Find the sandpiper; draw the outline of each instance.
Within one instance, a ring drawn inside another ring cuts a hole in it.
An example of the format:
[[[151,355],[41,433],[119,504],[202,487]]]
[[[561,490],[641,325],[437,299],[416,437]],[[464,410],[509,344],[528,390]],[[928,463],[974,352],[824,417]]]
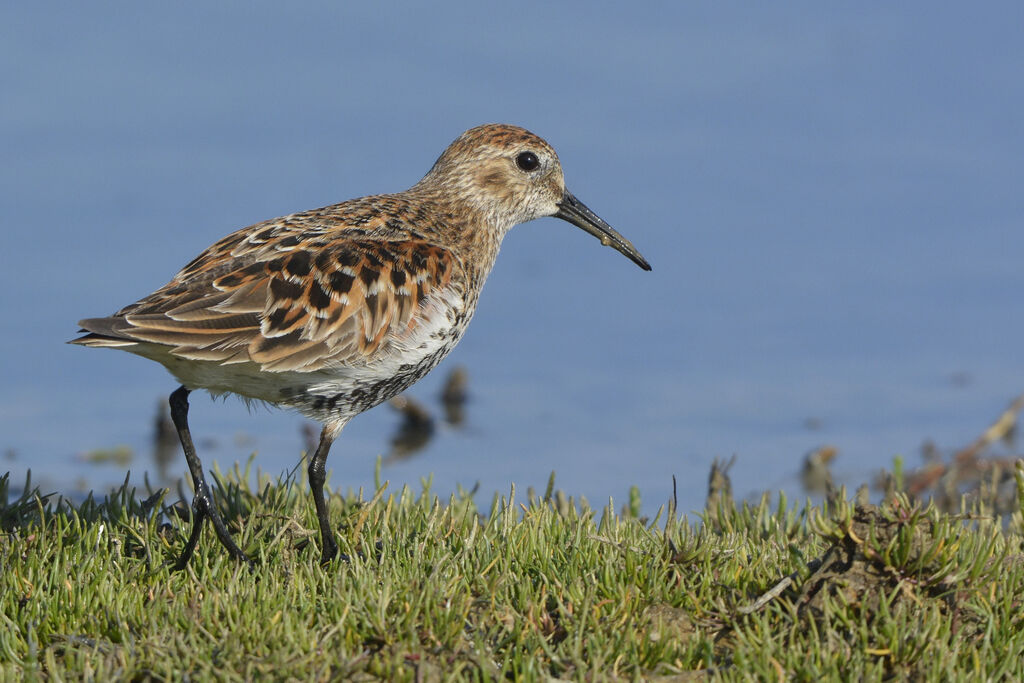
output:
[[[329,563],[338,553],[324,498],[325,464],[331,445],[351,418],[399,394],[435,367],[460,340],[474,312],[482,286],[495,261],[503,237],[514,225],[544,216],[556,216],[586,230],[648,271],[651,267],[634,246],[567,191],[557,154],[544,140],[520,127],[491,123],[464,132],[442,154],[422,180],[404,192],[360,198],[259,223],[234,232],[206,249],[159,290],[108,317],[80,320],[83,335],[70,343],[121,349],[162,363],[182,385],[170,395],[171,414],[195,485],[191,534],[174,566],[184,568],[196,548],[205,518],[209,518],[220,541],[236,559],[252,563],[232,539],[215,506],[187,424],[189,391],[199,389],[289,407],[323,424],[320,440],[307,469],[321,535],[321,563]]]

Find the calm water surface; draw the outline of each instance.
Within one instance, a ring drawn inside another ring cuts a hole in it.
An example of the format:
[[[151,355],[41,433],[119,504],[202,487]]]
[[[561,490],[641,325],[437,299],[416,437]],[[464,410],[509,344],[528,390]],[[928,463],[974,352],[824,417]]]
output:
[[[24,3],[1,10],[0,31],[4,102],[0,107],[0,198],[4,219],[0,407],[1,467],[19,481],[29,467],[42,488],[67,492],[119,483],[127,466],[87,463],[86,452],[130,446],[133,481],[151,471],[152,420],[174,383],[161,367],[126,354],[65,346],[79,318],[107,314],[158,287],[204,247],[235,228],[274,216],[412,185],[461,130],[490,120],[522,124],[548,139],[560,153],[571,190],[641,248],[655,269],[649,274],[562,221],[541,219],[511,232],[465,340],[440,369],[410,392],[434,413],[444,376],[458,364],[470,373],[467,421],[457,428],[441,424],[425,450],[382,471],[395,489],[432,474],[439,493],[479,484],[482,494],[543,485],[554,469],[561,488],[600,504],[638,485],[650,510],[669,498],[676,474],[681,507],[700,507],[711,460],[738,455],[732,478],[738,495],[780,488],[797,495],[800,457],[822,443],[839,447],[836,475],[855,486],[900,453],[913,459],[925,437],[949,449],[967,444],[1023,389],[1022,354],[1024,96],[1020,5],[1007,3],[953,11],[928,4],[840,8],[683,8],[669,2],[640,14],[613,3],[591,3],[586,12],[555,6],[342,9],[332,2],[294,12],[274,3],[224,3],[189,11],[129,4],[56,8]],[[274,474],[294,468],[303,445],[300,416],[196,396],[190,417],[207,465],[227,467],[255,452],[257,465]],[[370,487],[376,458],[389,452],[398,414],[382,406],[350,423],[329,460],[334,487]]]

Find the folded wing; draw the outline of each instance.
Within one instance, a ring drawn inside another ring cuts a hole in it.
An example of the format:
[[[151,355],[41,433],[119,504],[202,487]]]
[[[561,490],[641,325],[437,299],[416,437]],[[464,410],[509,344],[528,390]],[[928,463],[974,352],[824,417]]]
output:
[[[74,343],[125,348],[141,343],[164,345],[173,356],[225,364],[254,362],[264,371],[312,371],[332,366],[368,362],[414,333],[437,308],[430,303],[461,280],[453,276],[459,264],[449,251],[425,242],[337,238],[330,241],[320,232],[307,239],[289,240],[285,248],[250,250],[227,259],[198,258],[162,289],[109,317],[80,321],[86,334]]]

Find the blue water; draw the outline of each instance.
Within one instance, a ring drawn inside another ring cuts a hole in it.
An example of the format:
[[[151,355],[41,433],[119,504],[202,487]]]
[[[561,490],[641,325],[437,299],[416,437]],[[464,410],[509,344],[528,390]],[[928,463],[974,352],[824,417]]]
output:
[[[900,453],[913,462],[924,438],[950,449],[969,443],[1024,387],[1022,346],[1024,106],[1024,9],[1011,2],[951,9],[927,3],[729,7],[665,3],[632,10],[619,3],[343,7],[339,4],[236,2],[199,7],[10,3],[0,12],[0,204],[4,222],[0,295],[6,331],[0,338],[0,468],[64,493],[119,483],[126,467],[88,464],[82,454],[123,444],[134,448],[133,481],[152,468],[149,446],[156,407],[176,385],[161,367],[127,354],[65,346],[79,318],[107,314],[156,288],[208,244],[235,228],[273,216],[412,185],[461,130],[490,120],[522,124],[548,139],[560,153],[570,189],[638,246],[655,268],[650,274],[566,223],[544,218],[510,233],[467,336],[445,364],[410,392],[433,411],[445,373],[462,364],[471,376],[465,427],[441,427],[425,451],[382,472],[395,489],[432,474],[438,492],[479,484],[482,494],[543,485],[555,469],[560,487],[600,505],[638,485],[650,510],[667,500],[676,474],[681,508],[700,508],[710,461],[738,455],[732,478],[738,496],[779,488],[797,496],[800,457],[816,445],[835,444],[839,481],[855,486]],[[299,416],[194,397],[191,418],[207,464],[227,467],[255,451],[262,469],[276,474],[294,467],[302,446]],[[351,422],[329,460],[334,487],[371,487],[376,456],[387,453],[398,415],[383,406]]]

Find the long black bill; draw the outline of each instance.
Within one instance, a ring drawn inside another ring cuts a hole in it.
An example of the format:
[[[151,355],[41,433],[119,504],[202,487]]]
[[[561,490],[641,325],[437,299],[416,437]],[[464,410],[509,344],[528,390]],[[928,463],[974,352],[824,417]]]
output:
[[[555,216],[573,224],[598,238],[603,245],[612,247],[626,256],[645,271],[651,271],[651,266],[632,244],[586,206],[566,190],[562,200],[559,204],[559,209]]]

